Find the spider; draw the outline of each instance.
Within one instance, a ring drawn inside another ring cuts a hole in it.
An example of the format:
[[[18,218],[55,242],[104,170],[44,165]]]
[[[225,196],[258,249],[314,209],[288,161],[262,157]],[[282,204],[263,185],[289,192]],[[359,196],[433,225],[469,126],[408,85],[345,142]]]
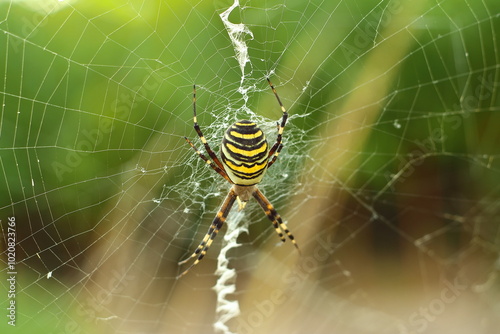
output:
[[[196,105],[196,85],[193,86],[193,114],[194,128],[204,146],[209,158],[200,152],[188,138],[184,137],[188,144],[194,149],[198,156],[202,159],[216,172],[233,185],[211,224],[208,231],[199,245],[190,257],[178,263],[180,265],[184,264],[193,258],[197,259],[184,271],[178,277],[185,275],[188,271],[202,260],[225,221],[233,205],[237,201],[239,211],[244,208],[248,200],[253,196],[262,208],[273,225],[280,239],[285,242],[284,232],[298,250],[298,246],[293,236],[274,207],[256,186],[262,179],[267,169],[274,164],[283,146],[282,137],[288,114],[279,97],[271,81],[267,80],[282,110],[282,118],[281,123],[277,123],[278,133],[276,141],[270,149],[264,134],[256,123],[246,120],[237,121],[228,128],[223,137],[221,147],[220,160],[210,147],[197,122]]]

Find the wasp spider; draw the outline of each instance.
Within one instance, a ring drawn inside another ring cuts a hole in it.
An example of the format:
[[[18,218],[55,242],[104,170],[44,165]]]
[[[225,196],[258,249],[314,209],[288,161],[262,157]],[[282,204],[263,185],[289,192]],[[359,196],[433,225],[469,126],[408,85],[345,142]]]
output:
[[[178,276],[182,276],[202,260],[223,224],[235,201],[238,201],[239,211],[244,208],[248,200],[253,196],[262,208],[273,225],[281,240],[285,242],[284,232],[298,250],[297,243],[284,222],[273,206],[256,186],[262,179],[266,171],[276,160],[283,146],[282,141],[282,136],[288,115],[271,81],[267,79],[270,86],[282,110],[282,119],[280,124],[278,121],[278,133],[276,142],[270,149],[264,134],[256,123],[246,120],[240,120],[230,126],[225,133],[221,145],[220,160],[209,146],[197,122],[196,107],[196,86],[193,87],[193,99],[194,127],[208,154],[209,158],[199,151],[187,137],[184,138],[202,159],[214,170],[233,185],[204,238],[192,255],[178,264],[183,264],[196,257],[192,265]]]

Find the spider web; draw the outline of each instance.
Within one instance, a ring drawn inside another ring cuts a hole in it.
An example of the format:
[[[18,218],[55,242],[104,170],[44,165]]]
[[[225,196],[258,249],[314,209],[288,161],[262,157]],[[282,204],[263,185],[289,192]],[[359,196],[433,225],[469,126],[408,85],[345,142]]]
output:
[[[492,333],[499,327],[500,241],[499,57],[500,6],[497,0],[359,1],[294,0],[236,1],[38,1],[0,1],[0,214],[2,237],[0,296],[2,333],[269,333]],[[178,261],[190,255],[202,239],[230,186],[198,157],[182,138],[186,136],[202,149],[192,125],[192,84],[197,84],[198,120],[207,139],[216,152],[225,129],[238,118],[255,120],[273,143],[281,111],[265,79],[269,75],[290,115],[284,134],[284,149],[259,186],[285,220],[302,250],[299,256],[290,242],[282,244],[258,204],[251,200],[243,212],[232,211],[224,227],[202,262],[180,279]],[[228,280],[235,291],[225,290],[225,312],[215,290],[222,274],[216,270],[221,252],[236,275]]]

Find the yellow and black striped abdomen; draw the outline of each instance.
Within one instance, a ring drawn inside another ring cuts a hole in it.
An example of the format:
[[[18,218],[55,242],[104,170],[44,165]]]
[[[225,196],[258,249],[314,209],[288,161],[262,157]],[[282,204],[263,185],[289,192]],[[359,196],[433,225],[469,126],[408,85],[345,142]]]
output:
[[[222,141],[221,150],[221,155],[223,166],[230,179],[234,184],[248,186],[256,184],[260,182],[267,168],[269,147],[266,138],[262,131],[255,123],[245,120],[241,120],[230,126],[226,132]]]

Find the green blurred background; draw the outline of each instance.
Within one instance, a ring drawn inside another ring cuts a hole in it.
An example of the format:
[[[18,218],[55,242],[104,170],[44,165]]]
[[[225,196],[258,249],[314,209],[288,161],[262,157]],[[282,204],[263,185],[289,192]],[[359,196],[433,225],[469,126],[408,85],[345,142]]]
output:
[[[285,148],[261,187],[289,224],[304,252],[299,259],[288,244],[277,247],[274,231],[254,202],[245,211],[245,220],[253,224],[230,257],[238,273],[236,298],[243,313],[228,323],[241,333],[444,333],[491,333],[498,327],[499,257],[500,248],[499,209],[499,57],[500,6],[497,0],[419,1],[309,1],[289,0],[241,1],[228,20],[245,24],[252,34],[240,34],[248,46],[249,61],[242,72],[235,56],[235,48],[219,15],[233,3],[229,1],[0,1],[0,218],[6,246],[7,217],[17,218],[17,325],[15,329],[0,321],[1,333],[212,333],[215,316],[214,271],[220,240],[195,272],[177,281],[178,262],[197,246],[229,186],[203,164],[185,142],[184,135],[198,142],[192,127],[192,85],[197,84],[199,123],[216,151],[225,128],[240,117],[258,120],[272,142],[281,112],[264,78],[270,76],[291,116],[285,134]],[[464,288],[451,303],[442,302],[443,291],[458,279]],[[6,247],[2,254],[2,310],[7,303]],[[266,303],[276,291],[283,292],[286,302]],[[428,318],[418,312],[427,307],[432,311]],[[317,258],[322,246],[329,256]]]

